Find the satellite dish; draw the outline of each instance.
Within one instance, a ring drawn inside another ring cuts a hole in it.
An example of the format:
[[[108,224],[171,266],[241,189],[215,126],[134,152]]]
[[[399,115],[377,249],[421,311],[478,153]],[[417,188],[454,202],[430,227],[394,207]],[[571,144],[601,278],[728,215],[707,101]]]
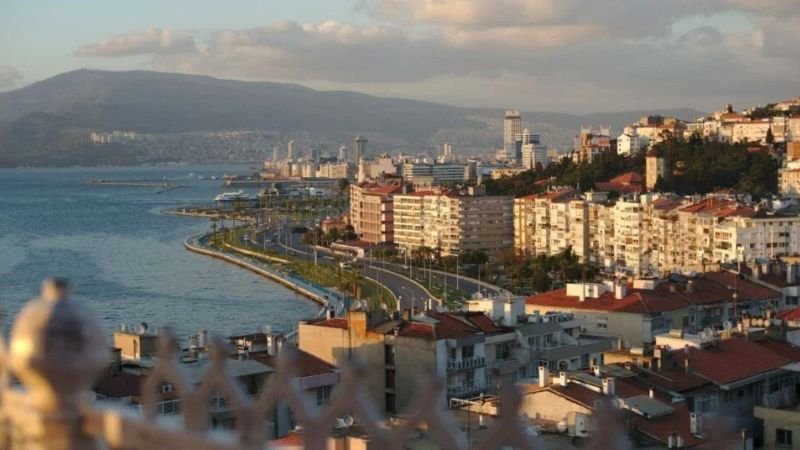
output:
[[[354,418],[352,416],[348,415],[347,415],[342,418],[342,420],[343,422],[346,427],[350,427],[353,426],[354,422]]]
[[[723,323],[723,326],[726,331],[730,331],[733,327],[733,325],[731,321],[727,320]]]
[[[714,332],[712,328],[708,327],[704,329],[705,334],[708,339],[712,339],[714,336]]]

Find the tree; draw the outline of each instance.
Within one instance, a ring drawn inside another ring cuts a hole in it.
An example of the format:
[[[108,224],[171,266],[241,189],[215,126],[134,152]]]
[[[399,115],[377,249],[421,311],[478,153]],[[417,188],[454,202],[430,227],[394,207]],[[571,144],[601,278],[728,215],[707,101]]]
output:
[[[350,184],[349,180],[346,178],[342,178],[338,180],[337,185],[339,191],[341,195],[346,195],[348,191]]]
[[[767,145],[771,146],[773,145],[775,141],[774,137],[771,126],[767,131],[765,138],[765,141]]]

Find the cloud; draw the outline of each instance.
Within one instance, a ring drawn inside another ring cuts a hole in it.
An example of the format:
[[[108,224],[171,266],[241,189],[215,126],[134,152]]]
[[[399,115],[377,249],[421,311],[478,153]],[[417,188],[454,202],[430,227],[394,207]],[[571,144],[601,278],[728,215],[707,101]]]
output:
[[[692,0],[608,0],[603,2],[570,0],[366,0],[359,6],[368,18],[361,25],[330,20],[314,23],[283,21],[247,29],[226,29],[192,33],[157,29],[120,36],[79,49],[78,54],[95,56],[152,55],[146,64],[158,69],[246,79],[301,82],[316,87],[359,90],[366,92],[488,106],[516,105],[521,108],[573,110],[580,105],[589,110],[685,106],[709,110],[729,101],[741,104],[792,95],[800,88],[800,38],[794,30],[800,29],[800,12],[795,0],[710,0],[699,2]]]
[[[14,87],[23,77],[19,70],[14,67],[7,65],[0,65],[0,90],[5,90]]]
[[[144,54],[165,55],[192,52],[196,50],[194,37],[190,34],[182,32],[178,32],[167,29],[150,28],[144,31],[119,35],[106,40],[84,46],[75,51],[76,56],[89,57],[119,57]]]

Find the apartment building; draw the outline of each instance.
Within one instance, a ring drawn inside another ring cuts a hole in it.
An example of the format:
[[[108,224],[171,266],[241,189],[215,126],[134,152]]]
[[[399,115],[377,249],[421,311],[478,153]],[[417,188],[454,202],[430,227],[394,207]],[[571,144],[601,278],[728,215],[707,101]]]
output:
[[[461,183],[468,179],[467,165],[456,163],[449,163],[441,164],[418,162],[407,162],[401,165],[403,177],[410,183],[416,186],[439,186],[457,183]]]
[[[370,243],[390,243],[394,241],[393,225],[394,221],[393,206],[393,197],[398,193],[402,192],[403,188],[399,181],[382,183],[368,182],[350,185],[350,223],[360,240]]]
[[[585,332],[590,335],[621,339],[626,347],[646,346],[655,342],[655,336],[673,329],[683,329],[689,332],[696,332],[712,326],[722,327],[725,321],[736,320],[736,316],[746,312],[757,314],[766,309],[778,310],[782,307],[781,292],[744,279],[738,279],[737,275],[727,272],[710,272],[691,278],[673,276],[668,279],[638,278],[631,283],[607,281],[603,283],[570,283],[564,288],[528,297],[526,301],[527,314],[570,313],[576,319],[584,321]]]
[[[440,249],[442,256],[455,255],[467,250],[483,250],[491,253],[503,249],[512,247],[514,242],[513,219],[513,198],[508,196],[487,196],[481,188],[470,188],[463,191],[426,191],[403,195],[394,195],[397,203],[403,205],[394,214],[395,222],[400,224],[402,230],[395,238],[395,243],[402,248],[407,250],[424,246]]]
[[[661,194],[626,195],[612,202],[602,195],[591,192],[581,197],[571,190],[558,190],[548,193],[515,199],[514,236],[515,249],[520,253],[554,255],[570,247],[581,259],[627,275],[656,275],[674,270],[691,271],[704,271],[713,264],[742,260],[769,259],[800,253],[800,217],[789,212],[773,211],[742,203],[722,195],[713,195],[697,200]]]
[[[417,380],[420,373],[428,373],[447,380],[447,388],[438,402],[439,408],[446,409],[448,398],[470,398],[482,393],[495,392],[497,377],[505,373],[514,373],[526,363],[513,361],[517,354],[511,351],[517,335],[513,329],[498,326],[482,312],[415,314],[407,310],[403,316],[389,316],[383,311],[370,312],[356,310],[348,312],[346,317],[316,319],[300,323],[298,330],[298,348],[336,366],[343,366],[354,359],[366,365],[368,387],[374,401],[390,414],[403,412],[418,390]]]

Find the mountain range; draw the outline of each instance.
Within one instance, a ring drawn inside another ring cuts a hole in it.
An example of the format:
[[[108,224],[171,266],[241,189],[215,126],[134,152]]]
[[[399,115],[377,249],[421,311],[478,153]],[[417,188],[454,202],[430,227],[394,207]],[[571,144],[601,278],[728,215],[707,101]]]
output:
[[[432,102],[380,97],[345,91],[320,91],[295,84],[225,80],[204,76],[144,71],[119,71],[78,70],[61,74],[13,91],[0,93],[0,166],[127,164],[146,162],[147,158],[124,145],[110,145],[100,151],[88,142],[88,132],[121,130],[155,134],[216,132],[238,130],[257,130],[271,133],[276,144],[301,135],[311,144],[331,147],[351,141],[356,134],[368,136],[372,151],[411,151],[430,150],[445,140],[466,153],[491,150],[501,144],[503,111],[498,109],[453,107]],[[581,125],[609,125],[616,130],[645,114],[660,114],[692,119],[703,114],[695,109],[633,111],[579,115],[545,112],[523,112],[523,121],[550,146],[562,148],[571,145],[571,138]],[[172,155],[168,153],[159,156],[165,160],[192,159],[184,153]]]

